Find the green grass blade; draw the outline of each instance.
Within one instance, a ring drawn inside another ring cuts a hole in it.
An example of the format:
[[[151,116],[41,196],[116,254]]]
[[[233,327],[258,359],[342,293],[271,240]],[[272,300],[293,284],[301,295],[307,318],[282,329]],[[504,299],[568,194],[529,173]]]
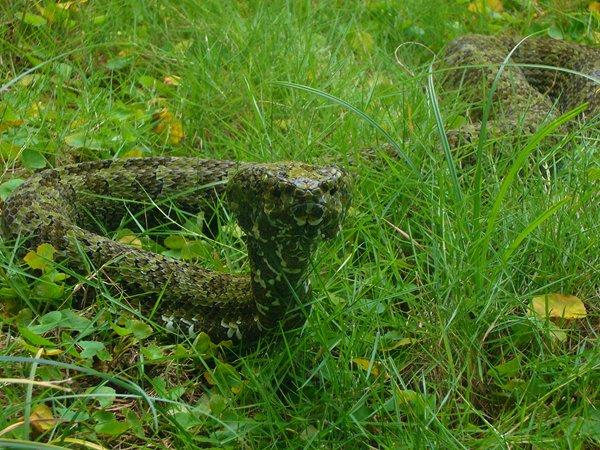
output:
[[[98,377],[129,391],[137,393],[147,402],[152,413],[155,429],[158,429],[158,417],[155,406],[153,401],[140,386],[130,381],[124,379],[116,375],[110,375],[88,368],[72,364],[64,363],[59,362],[42,358],[22,357],[4,356],[0,356],[0,363],[21,363],[53,366],[63,369],[68,369],[80,372],[90,376]]]
[[[572,198],[568,197],[561,200],[553,205],[541,214],[522,231],[513,241],[505,251],[502,257],[502,260],[505,264],[526,237],[530,234],[540,225],[557,212],[557,211]]]
[[[508,193],[509,189],[515,180],[518,173],[521,170],[530,154],[534,151],[542,140],[568,121],[574,118],[584,111],[588,105],[584,104],[564,114],[547,124],[535,133],[517,155],[507,174],[504,178],[487,219],[487,225],[484,237],[481,242],[480,252],[482,264],[486,261],[489,244],[497,222],[502,204]]]
[[[453,192],[457,205],[462,204],[463,195],[461,190],[455,165],[446,133],[444,124],[437,97],[435,90],[433,75],[433,63],[429,65],[428,72],[428,79],[426,91],[433,111],[440,137],[443,149],[450,174]]]
[[[387,141],[395,150],[398,154],[415,173],[418,173],[416,166],[412,160],[400,147],[397,141],[371,117],[361,110],[347,102],[337,97],[317,89],[304,85],[288,82],[278,81],[273,84],[285,87],[299,90],[319,96],[343,107],[352,112],[364,120],[383,135]]]
[[[46,449],[53,450],[67,450],[69,448],[40,442],[33,442],[25,440],[0,438],[0,449],[17,449],[36,450],[40,449],[42,450]]]

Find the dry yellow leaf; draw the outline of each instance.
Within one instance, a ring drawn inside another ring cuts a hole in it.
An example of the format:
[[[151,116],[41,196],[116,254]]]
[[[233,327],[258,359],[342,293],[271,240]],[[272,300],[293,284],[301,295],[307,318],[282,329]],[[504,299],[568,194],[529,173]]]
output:
[[[24,87],[28,87],[32,85],[43,76],[39,74],[27,74],[22,77],[18,80],[19,85],[23,86]]]
[[[352,362],[358,366],[360,368],[365,371],[368,371],[370,364],[370,360],[365,358],[361,358],[357,357],[352,359]],[[380,373],[379,367],[379,363],[375,362],[371,368],[371,372],[374,376],[378,376]]]
[[[43,404],[37,404],[33,409],[30,416],[31,424],[34,429],[38,432],[42,433],[50,430],[56,425],[57,421],[54,417],[51,409],[47,405]]]
[[[592,1],[588,6],[588,10],[591,12],[598,14],[600,14],[600,2],[598,1]]]
[[[44,106],[43,102],[39,101],[40,102],[35,102],[30,105],[27,111],[27,116],[31,118],[34,118],[39,116],[40,111],[42,111],[44,107]]]
[[[373,50],[375,45],[375,41],[372,35],[365,31],[360,30],[355,33],[350,42],[353,49],[356,52],[363,55],[367,55],[371,54]]]
[[[134,148],[130,150],[121,154],[119,158],[133,158],[142,157],[143,153],[141,149],[139,148]]]
[[[8,129],[22,125],[25,122],[21,119],[12,119],[8,120],[5,120],[0,122],[0,133]]]
[[[542,296],[537,296],[532,299],[532,306],[536,315],[543,317],[553,317],[569,319],[578,319],[586,317],[587,313],[585,305],[578,297],[571,295],[566,295],[558,293],[552,293]]]
[[[482,13],[489,10],[495,12],[501,12],[504,10],[502,0],[475,0],[468,5],[468,10],[472,12]]]
[[[137,248],[142,249],[142,243],[140,239],[134,235],[125,235],[118,239],[118,242],[120,242],[133,247]]]
[[[274,123],[280,130],[284,131],[287,131],[290,127],[291,123],[291,119],[286,119],[288,118],[284,119],[276,119],[275,118]]]
[[[183,127],[181,121],[172,114],[167,108],[163,108],[153,116],[157,123],[154,129],[155,132],[159,134],[167,134],[168,140],[171,144],[179,144],[184,137]]]
[[[164,84],[169,85],[175,86],[179,86],[180,82],[180,78],[179,76],[171,75],[169,76],[165,76],[163,79]]]
[[[214,378],[211,372],[210,371],[206,371],[203,375],[208,384],[212,386],[216,385],[217,383]]]
[[[58,2],[54,5],[58,8],[65,10],[71,9],[73,6],[73,10],[77,10],[77,6],[87,2],[87,0],[80,0],[78,1],[74,1]]]

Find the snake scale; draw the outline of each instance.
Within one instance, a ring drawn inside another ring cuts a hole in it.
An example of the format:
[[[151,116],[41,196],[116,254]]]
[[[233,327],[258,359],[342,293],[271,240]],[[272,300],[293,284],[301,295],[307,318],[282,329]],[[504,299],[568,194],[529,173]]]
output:
[[[262,164],[169,157],[154,157],[80,163],[43,171],[34,175],[12,193],[1,212],[4,238],[23,239],[30,249],[45,241],[60,249],[75,270],[99,273],[128,295],[150,294],[151,300],[144,298],[142,308],[151,311],[157,302],[160,317],[166,327],[189,333],[206,332],[215,341],[232,338],[242,341],[253,341],[280,322],[285,328],[301,323],[303,317],[297,306],[307,304],[310,290],[306,276],[310,258],[320,240],[334,236],[339,229],[349,203],[349,185],[347,173],[335,167],[317,167],[297,162]],[[247,276],[212,272],[188,262],[168,258],[103,237],[100,230],[117,228],[123,217],[134,217],[148,226],[165,220],[171,207],[194,213],[204,211],[210,214],[222,196],[245,233],[251,274]],[[508,65],[500,78],[494,96],[495,106],[503,111],[489,123],[490,132],[499,136],[514,132],[517,126],[531,133],[545,121],[584,102],[588,102],[587,117],[599,112],[598,83],[592,79],[557,71]],[[505,57],[520,41],[514,38],[467,35],[450,42],[444,57],[445,65],[464,69],[451,71],[448,77],[450,86],[463,87],[466,100],[481,101],[483,89],[489,89]],[[516,47],[511,62],[562,67],[587,74],[592,78],[600,76],[600,49],[548,39],[530,39]],[[448,134],[453,145],[476,138],[480,127],[476,121]],[[148,202],[164,205],[168,199],[170,208],[147,209]]]

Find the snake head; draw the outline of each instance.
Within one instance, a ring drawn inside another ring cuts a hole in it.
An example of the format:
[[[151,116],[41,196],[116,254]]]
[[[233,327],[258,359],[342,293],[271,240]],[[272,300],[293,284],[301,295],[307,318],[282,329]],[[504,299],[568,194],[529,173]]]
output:
[[[278,163],[244,165],[230,178],[227,188],[228,202],[245,233],[259,240],[277,239],[314,240],[320,238],[328,239],[334,237],[338,232],[349,205],[349,176],[342,170],[333,166],[318,167],[298,162],[282,162]]]

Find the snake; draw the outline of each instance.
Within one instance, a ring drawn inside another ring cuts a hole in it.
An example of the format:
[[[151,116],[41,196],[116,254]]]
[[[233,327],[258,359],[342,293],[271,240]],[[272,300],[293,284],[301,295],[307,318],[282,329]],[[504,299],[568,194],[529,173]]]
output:
[[[288,329],[302,324],[310,303],[309,265],[319,241],[333,238],[339,231],[350,202],[350,183],[347,171],[335,166],[316,166],[298,162],[256,163],[164,156],[90,161],[43,170],[30,177],[6,198],[1,217],[3,238],[16,240],[19,247],[33,249],[43,243],[51,244],[73,270],[101,276],[112,289],[133,299],[139,298],[139,308],[145,313],[154,313],[159,323],[172,335],[196,336],[205,332],[213,342],[228,340],[249,344],[278,326]],[[166,256],[107,237],[107,230],[117,229],[124,219],[132,219],[148,228],[177,219],[175,212],[214,214],[220,205],[235,216],[244,235],[250,269],[249,274],[227,273],[205,269],[199,264]]]
[[[587,108],[578,117],[583,121],[592,119],[600,114],[600,48],[551,38],[531,37],[525,39],[514,36],[492,36],[471,34],[458,37],[450,42],[442,55],[442,64],[447,71],[444,84],[449,89],[458,89],[463,101],[482,106],[488,92],[493,88],[492,110],[485,128],[490,138],[495,139],[517,136],[530,136],[545,124],[585,103]],[[476,141],[481,133],[483,107],[476,107],[471,110],[473,121],[447,132],[450,145],[456,147]]]

